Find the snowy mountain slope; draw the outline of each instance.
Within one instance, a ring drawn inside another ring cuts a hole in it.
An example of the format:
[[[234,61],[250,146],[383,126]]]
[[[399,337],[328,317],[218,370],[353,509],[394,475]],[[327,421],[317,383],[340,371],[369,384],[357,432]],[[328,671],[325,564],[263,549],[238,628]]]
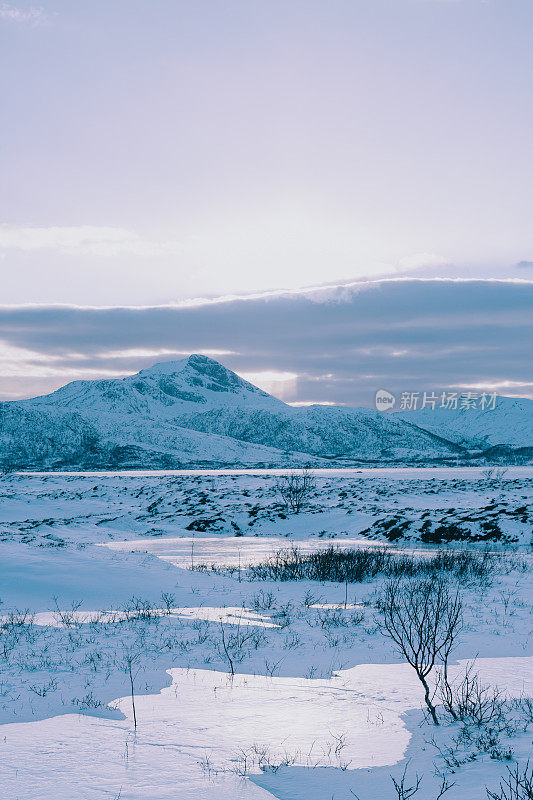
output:
[[[79,414],[71,413],[59,413],[52,408],[37,409],[14,402],[0,403],[0,468],[9,468],[22,465],[34,466],[44,463],[78,463],[95,456],[102,448],[101,436],[95,428]]]
[[[278,449],[252,444],[214,434],[207,434],[145,417],[138,418],[134,415],[118,419],[116,414],[102,412],[94,424],[81,415],[41,404],[38,409],[18,403],[0,403],[0,469],[23,468],[58,468],[67,467],[83,469],[125,467],[176,468],[199,464],[227,466],[232,465],[266,466],[281,464],[283,457]],[[295,465],[306,464],[309,455],[293,453],[290,460]]]
[[[75,381],[46,396],[4,405],[6,422],[0,434],[0,460],[9,461],[15,453],[18,465],[54,465],[69,463],[84,466],[128,466],[173,467],[197,465],[282,466],[309,461],[327,464],[334,461],[411,461],[457,457],[485,442],[509,442],[509,433],[504,440],[505,427],[523,432],[522,410],[515,408],[507,419],[500,415],[494,438],[481,439],[473,417],[469,417],[472,434],[463,433],[458,422],[451,418],[447,427],[430,416],[384,414],[373,409],[320,406],[294,408],[260,390],[214,360],[202,355],[193,355],[179,361],[161,363],[121,379]]]
[[[131,414],[125,417],[119,413],[102,412],[91,417],[101,434],[107,441],[135,447],[152,453],[152,458],[158,461],[158,453],[162,463],[167,463],[163,457],[167,455],[172,457],[175,466],[202,463],[228,465],[277,465],[283,462],[283,454],[274,447],[239,440],[212,432],[206,432],[191,430],[171,420],[143,415]],[[297,463],[306,463],[309,457],[304,453],[291,453],[292,459]]]
[[[287,407],[281,411],[221,409],[181,417],[181,424],[189,428],[216,433],[252,442],[274,446],[285,451],[299,450],[318,456],[327,458],[356,456],[363,459],[400,458],[422,452],[429,457],[437,457],[458,449],[423,431],[412,429],[372,409],[350,409],[343,407],[312,406],[303,408]]]
[[[474,445],[483,449],[496,445],[504,444],[519,447],[533,446],[533,400],[522,398],[514,398],[498,397],[493,410],[474,408],[463,409],[427,408],[422,410],[398,412],[393,415],[428,431],[434,432],[460,445]]]

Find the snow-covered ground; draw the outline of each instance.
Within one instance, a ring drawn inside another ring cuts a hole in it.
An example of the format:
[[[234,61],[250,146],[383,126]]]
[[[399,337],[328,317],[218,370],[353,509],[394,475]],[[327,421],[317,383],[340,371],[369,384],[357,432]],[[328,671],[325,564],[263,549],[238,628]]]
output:
[[[444,795],[447,800],[482,800],[488,787],[496,790],[508,767],[523,766],[532,752],[533,722],[528,728],[525,707],[510,700],[533,696],[532,469],[522,468],[491,481],[478,470],[370,472],[321,472],[306,510],[295,516],[281,506],[272,474],[172,474],[8,475],[0,483],[0,724],[1,797],[10,800],[78,800],[112,798],[123,800],[266,800],[395,799],[391,777],[422,781],[414,800],[437,798],[443,775],[454,785]],[[429,555],[436,548],[423,533],[447,530],[447,548],[488,549],[503,555],[490,579],[461,581],[466,623],[452,658],[451,677],[463,675],[466,663],[474,658],[483,683],[499,687],[508,698],[508,724],[487,743],[486,728],[464,730],[440,711],[443,724],[437,729],[424,718],[422,686],[377,627],[376,599],[385,581],[381,576],[348,585],[307,580],[282,582],[250,580],[246,567],[296,543],[307,552],[328,546],[381,548]],[[134,729],[130,666],[138,725]]]

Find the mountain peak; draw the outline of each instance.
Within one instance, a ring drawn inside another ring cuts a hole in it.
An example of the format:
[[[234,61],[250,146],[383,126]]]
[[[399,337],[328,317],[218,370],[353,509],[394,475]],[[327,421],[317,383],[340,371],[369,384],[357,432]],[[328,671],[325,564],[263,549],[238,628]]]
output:
[[[139,371],[137,375],[141,376],[178,374],[184,371],[189,366],[193,367],[197,359],[207,359],[207,357],[199,354],[194,354],[177,360],[175,359],[156,363]]]
[[[218,395],[217,404],[222,394],[233,395],[246,399],[252,398],[283,406],[283,403],[247,381],[214,359],[202,354],[192,354],[184,359],[157,363],[124,380],[128,383],[132,382],[136,388],[140,388],[141,383],[156,383],[160,388],[173,394],[176,387],[187,387],[197,393],[201,393],[206,390],[210,393],[211,401]],[[206,399],[198,396],[195,400],[204,403]],[[169,384],[175,384],[174,389]]]
[[[149,377],[166,376],[183,374],[184,377],[196,374],[226,386],[249,386],[246,381],[214,359],[202,354],[192,354],[182,359],[160,362],[140,371],[136,377]]]

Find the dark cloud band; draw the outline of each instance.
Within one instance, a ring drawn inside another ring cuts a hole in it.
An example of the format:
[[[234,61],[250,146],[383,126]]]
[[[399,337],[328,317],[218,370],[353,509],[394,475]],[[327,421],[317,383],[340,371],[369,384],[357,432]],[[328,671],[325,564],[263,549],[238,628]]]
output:
[[[130,350],[231,351],[219,359],[240,372],[283,371],[298,373],[295,401],[320,400],[358,405],[371,403],[374,390],[382,386],[398,391],[484,383],[509,385],[510,390],[498,389],[503,394],[532,395],[531,342],[533,338],[533,283],[525,281],[396,280],[376,282],[297,294],[275,295],[199,305],[101,309],[60,306],[0,307],[0,340],[6,345],[40,354],[34,365],[52,357],[51,370],[71,368],[94,375],[94,370],[133,372],[158,360],[166,360],[170,357],[126,353]],[[32,358],[28,356],[25,372],[16,382],[22,393],[28,394],[36,384],[32,374]],[[52,374],[42,382],[48,389],[68,381]],[[0,388],[6,397],[10,394],[10,377],[3,377]]]

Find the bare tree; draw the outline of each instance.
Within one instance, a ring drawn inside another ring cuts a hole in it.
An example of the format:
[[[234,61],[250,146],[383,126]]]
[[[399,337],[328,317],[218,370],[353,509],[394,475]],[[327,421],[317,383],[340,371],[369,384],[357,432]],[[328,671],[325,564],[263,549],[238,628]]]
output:
[[[137,728],[137,721],[135,701],[134,680],[138,673],[138,669],[134,676],[133,669],[133,665],[137,663],[140,657],[139,653],[133,653],[127,650],[124,654],[124,662],[123,660],[124,670],[129,677],[130,685],[130,689],[134,726],[135,731]]]
[[[299,513],[302,508],[306,503],[312,491],[314,491],[316,483],[314,475],[307,467],[300,472],[292,472],[286,475],[281,475],[277,478],[275,486],[277,491],[280,496],[285,507],[290,509],[294,513]]]
[[[437,661],[442,660],[447,663],[451,648],[462,626],[462,603],[458,590],[454,593],[450,591],[445,580],[439,577],[435,579],[401,581],[394,579],[387,583],[379,605],[381,616],[379,626],[382,633],[392,639],[398,650],[415,671],[424,689],[424,699],[434,724],[439,724],[427,679]]]
[[[234,661],[232,657],[231,646],[226,637],[224,625],[222,621],[220,621],[221,639],[221,644],[223,652],[228,662],[230,671],[231,678],[233,679],[235,673],[234,666]]]
[[[221,655],[225,657],[228,663],[230,676],[233,678],[235,674],[235,663],[242,661],[245,653],[245,644],[250,643],[258,642],[258,632],[250,625],[247,631],[242,632],[240,620],[236,626],[229,626],[229,631],[225,626],[224,622],[220,620],[219,625],[221,636],[219,645],[217,647]]]
[[[442,660],[443,666],[438,681],[438,687],[443,705],[446,710],[455,721],[459,720],[459,716],[455,709],[454,696],[454,690],[449,678],[448,667],[450,655],[455,645],[457,638],[461,631],[462,625],[462,610],[460,607],[458,623],[448,631],[447,639],[442,647],[439,655]]]

